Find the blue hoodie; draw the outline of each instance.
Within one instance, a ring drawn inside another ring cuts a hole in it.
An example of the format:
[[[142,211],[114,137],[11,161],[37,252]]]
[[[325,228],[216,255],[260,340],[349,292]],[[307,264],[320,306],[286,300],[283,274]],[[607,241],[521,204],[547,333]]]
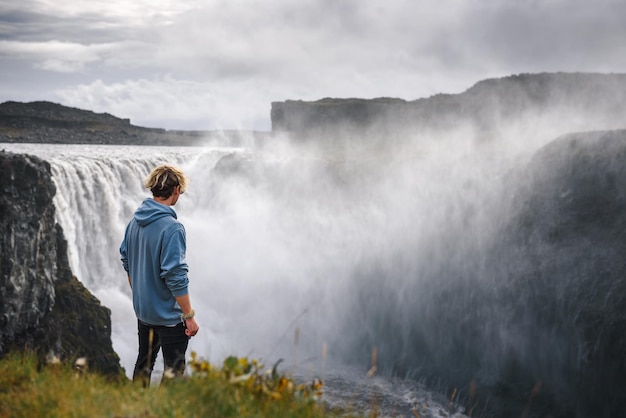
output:
[[[188,267],[186,261],[186,238],[184,226],[177,220],[177,215],[171,207],[159,203],[149,197],[143,201],[128,224],[120,250],[122,265],[131,278],[134,310],[139,321],[152,325],[175,325],[181,322],[182,310],[174,298],[188,294]]]

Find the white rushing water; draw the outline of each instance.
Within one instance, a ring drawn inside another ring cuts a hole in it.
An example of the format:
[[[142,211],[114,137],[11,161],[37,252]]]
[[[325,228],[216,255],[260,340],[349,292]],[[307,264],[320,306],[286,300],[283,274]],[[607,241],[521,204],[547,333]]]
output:
[[[356,373],[363,377],[362,401],[374,386],[388,396],[389,407],[397,412],[421,405],[430,405],[420,410],[424,417],[449,407],[416,383],[398,383],[391,380],[365,382],[366,363],[360,372],[338,373],[340,343],[350,335],[337,335],[350,328],[341,323],[354,300],[354,271],[370,258],[394,260],[412,256],[425,264],[455,255],[454,247],[478,246],[490,237],[490,228],[498,227],[488,206],[497,200],[500,170],[494,163],[480,164],[461,147],[451,154],[443,144],[428,151],[437,154],[437,159],[426,159],[418,152],[384,164],[365,162],[356,163],[304,156],[288,146],[263,152],[240,148],[200,148],[76,145],[0,144],[7,151],[34,154],[50,162],[57,191],[55,199],[58,220],[68,240],[71,267],[75,275],[112,311],[112,342],[128,375],[132,373],[136,352],[136,323],[126,276],[119,260],[119,246],[126,225],[140,201],[150,195],[141,183],[153,167],[163,162],[179,165],[191,179],[189,188],[174,209],[187,229],[190,296],[202,330],[190,343],[190,349],[217,364],[228,355],[251,356],[270,363],[283,356],[287,367],[325,376],[346,394]],[[395,285],[400,293],[406,281],[416,278],[398,277]],[[342,397],[335,397],[329,385],[327,397],[331,402]],[[326,341],[333,341],[326,354],[322,355]],[[359,395],[351,394],[351,399],[357,404]]]

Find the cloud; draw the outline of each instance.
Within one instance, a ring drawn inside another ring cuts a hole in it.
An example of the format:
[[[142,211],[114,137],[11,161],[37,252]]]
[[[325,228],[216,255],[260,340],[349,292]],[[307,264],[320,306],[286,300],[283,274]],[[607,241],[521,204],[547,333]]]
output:
[[[34,42],[0,41],[0,54],[5,55],[12,55],[17,58],[33,61],[35,67],[53,71],[68,72],[72,72],[80,70],[88,63],[98,61],[101,53],[107,47],[101,45],[95,48],[74,43],[54,41],[42,42]]]
[[[63,2],[59,2],[52,0],[22,0],[18,3],[8,3],[0,4],[0,14],[4,15],[12,13],[30,13],[57,17],[61,19],[73,18],[80,19],[87,17],[98,17],[103,20],[116,20],[131,25],[136,25],[142,22],[151,22],[154,17],[172,18],[179,14],[196,7],[201,2],[194,0],[179,1],[175,0],[135,0],[131,1],[121,0],[94,0],[87,2],[80,0],[67,0]]]
[[[0,56],[11,56],[17,60],[23,60],[31,63],[33,67],[50,71],[71,73],[83,71],[87,65],[93,64],[121,68],[131,68],[144,65],[150,45],[132,41],[113,43],[87,44],[57,41],[35,42],[7,41],[0,40]]]
[[[340,1],[309,1],[294,3],[268,1],[251,8],[248,3],[239,1],[217,1],[194,13],[184,14],[161,35],[161,45],[164,50],[173,52],[171,56],[191,65],[189,71],[210,76],[235,77],[254,75],[273,77],[278,75],[298,77],[348,68],[352,71],[361,72],[416,65],[420,61],[413,56],[454,19],[454,14],[434,13],[427,7],[403,1],[389,1],[383,7],[371,2]]]
[[[591,3],[581,0],[506,0],[495,2],[484,0],[431,0],[418,2],[407,0],[303,0],[296,2],[269,0],[253,4],[243,0],[140,0],[133,2],[120,0],[87,2],[72,0],[58,4],[49,0],[24,0],[19,3],[0,5],[0,61],[16,60],[32,67],[42,79],[52,72],[81,76],[74,84],[65,79],[63,85],[53,84],[43,94],[59,97],[81,107],[97,104],[101,110],[135,119],[145,104],[156,117],[149,121],[146,111],[141,119],[153,126],[162,124],[161,109],[172,105],[164,98],[190,101],[178,124],[172,120],[175,114],[163,115],[173,125],[211,120],[211,126],[224,126],[241,118],[235,125],[266,120],[270,101],[289,99],[315,100],[324,97],[398,97],[410,100],[435,94],[461,92],[481,79],[525,72],[560,71],[589,71],[622,72],[626,67],[626,27],[621,20],[626,14],[625,0],[599,0]],[[143,100],[141,107],[132,105],[131,100]],[[108,95],[95,100],[95,94]]]
[[[67,105],[89,109],[99,112],[109,112],[119,117],[130,118],[134,125],[161,127],[173,129],[249,129],[253,127],[263,130],[269,130],[270,104],[266,101],[267,93],[264,86],[251,81],[235,86],[225,82],[216,83],[181,80],[168,76],[156,79],[140,79],[108,84],[100,80],[56,91],[56,95]],[[233,96],[232,91],[237,91],[241,94]]]
[[[494,3],[488,6],[472,8],[463,23],[462,31],[472,52],[509,71],[524,71],[523,66],[531,71],[543,70],[554,71],[624,71],[626,64],[626,26],[623,21],[626,11],[626,1],[600,0],[592,3],[581,0],[553,0],[551,1],[534,1]],[[480,25],[470,23],[480,21]]]

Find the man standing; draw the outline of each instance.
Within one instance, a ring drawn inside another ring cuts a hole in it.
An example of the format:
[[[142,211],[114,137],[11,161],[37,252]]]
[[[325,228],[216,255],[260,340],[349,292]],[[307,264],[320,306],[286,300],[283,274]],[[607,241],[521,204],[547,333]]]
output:
[[[188,267],[186,261],[186,238],[184,226],[179,222],[173,207],[186,189],[187,180],[184,174],[179,168],[162,164],[154,169],[145,182],[145,187],[151,190],[153,197],[145,199],[136,211],[133,218],[128,224],[120,250],[122,264],[127,273],[132,292],[134,308],[138,321],[139,350],[133,373],[133,381],[140,381],[145,386],[149,385],[151,375],[158,352],[162,348],[165,367],[165,376],[183,376],[185,368],[185,355],[190,337],[195,336],[199,329],[191,304],[188,289]]]

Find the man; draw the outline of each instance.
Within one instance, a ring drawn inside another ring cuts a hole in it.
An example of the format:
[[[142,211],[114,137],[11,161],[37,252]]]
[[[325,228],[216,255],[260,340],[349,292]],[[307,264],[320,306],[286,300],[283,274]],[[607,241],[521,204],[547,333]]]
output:
[[[184,174],[179,168],[167,165],[162,165],[155,168],[145,181],[145,187],[151,190],[153,197],[145,199],[136,211],[133,218],[128,224],[120,250],[122,264],[128,275],[129,284],[132,290],[133,304],[138,321],[139,351],[133,374],[133,381],[140,381],[144,386],[148,386],[158,352],[162,348],[165,367],[164,376],[183,376],[185,368],[185,355],[190,337],[195,336],[199,329],[189,298],[186,256],[186,238],[184,226],[178,221],[173,207],[186,189],[187,180]]]

